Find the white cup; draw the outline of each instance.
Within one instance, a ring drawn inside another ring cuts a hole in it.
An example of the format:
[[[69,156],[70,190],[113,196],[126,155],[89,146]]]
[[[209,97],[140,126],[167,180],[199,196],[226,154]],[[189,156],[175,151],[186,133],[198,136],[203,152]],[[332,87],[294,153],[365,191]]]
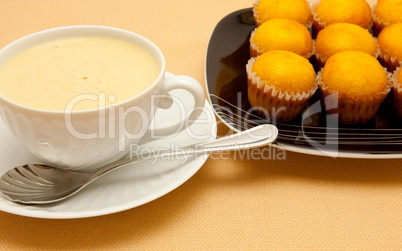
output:
[[[157,108],[168,108],[172,102],[168,92],[174,89],[185,89],[193,95],[195,101],[194,108],[204,107],[205,99],[203,89],[197,81],[187,76],[177,76],[165,79],[166,62],[160,49],[148,39],[129,31],[110,27],[85,25],[54,28],[31,34],[15,41],[0,50],[0,68],[12,57],[23,50],[46,41],[74,36],[98,36],[114,38],[130,42],[147,50],[158,62],[160,71],[156,80],[143,92],[131,98],[119,103],[90,110],[74,111],[52,111],[36,109],[12,102],[0,95],[0,114],[5,123],[15,137],[26,145],[33,154],[45,162],[64,168],[78,170],[90,170],[122,157],[127,153],[130,144],[137,144],[147,132],[154,113]],[[159,135],[168,135],[179,128],[183,129],[199,116],[199,108],[185,114],[185,119],[168,128],[158,127],[153,133]],[[155,98],[164,95],[166,98]]]

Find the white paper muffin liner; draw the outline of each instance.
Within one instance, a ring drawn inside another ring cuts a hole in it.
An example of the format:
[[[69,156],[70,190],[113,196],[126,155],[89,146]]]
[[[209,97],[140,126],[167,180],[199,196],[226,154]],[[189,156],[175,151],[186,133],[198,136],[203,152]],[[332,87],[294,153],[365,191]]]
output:
[[[397,77],[400,72],[402,71],[402,67],[398,67],[394,72],[392,76],[393,92],[393,102],[395,111],[398,116],[398,117],[402,117],[402,83],[398,81]]]
[[[315,6],[312,10],[313,22],[312,26],[313,32],[313,34],[318,34],[319,31],[325,28],[327,24],[321,20],[318,16],[318,15],[315,11]]]
[[[258,12],[258,3],[262,0],[256,0],[253,4],[253,9],[252,9],[255,22],[257,26],[260,26],[263,22],[260,18]],[[313,23],[313,19],[311,18],[308,23],[304,24],[309,30],[312,27]],[[307,2],[307,5],[308,3],[310,9],[310,13],[311,13],[312,7],[310,3],[311,2]]]
[[[397,67],[402,66],[402,60],[400,60],[397,58],[385,53],[380,50],[382,52],[379,54],[379,58],[381,62],[382,62],[385,67],[387,67],[388,71],[394,71]]]
[[[260,77],[256,76],[256,73],[252,72],[252,67],[256,59],[257,58],[251,58],[246,66],[246,70],[248,79],[248,98],[252,107],[261,115],[272,121],[281,122],[285,122],[294,119],[303,109],[307,103],[307,101],[311,98],[318,88],[315,82],[308,92],[292,93],[284,92],[279,90],[269,83],[260,79]]]
[[[322,79],[322,71],[319,72],[316,79],[319,88],[322,94],[323,102],[326,107],[334,107],[333,111],[337,113],[340,123],[354,125],[367,123],[369,121],[374,117],[382,103],[390,91],[393,85],[391,80],[392,74],[388,73],[384,67],[384,71],[386,72],[388,80],[388,84],[385,89],[381,92],[373,95],[367,96],[353,97],[349,97],[345,95],[341,96],[338,95],[336,90],[334,90],[324,83]]]
[[[375,10],[374,12],[376,6],[375,4],[372,8],[372,14],[373,24],[372,28],[373,32],[373,35],[378,36],[380,32],[381,32],[383,28],[391,24],[390,22],[386,22],[379,18],[375,12]]]
[[[254,36],[258,28],[258,27],[251,32],[250,41],[250,57],[257,57],[267,51],[265,51],[261,49],[255,44],[254,40]],[[308,59],[312,57],[315,54],[314,49],[314,42],[313,40],[312,48],[311,52],[307,55],[300,55]],[[296,53],[299,55],[301,54]],[[285,50],[284,48],[283,50]]]

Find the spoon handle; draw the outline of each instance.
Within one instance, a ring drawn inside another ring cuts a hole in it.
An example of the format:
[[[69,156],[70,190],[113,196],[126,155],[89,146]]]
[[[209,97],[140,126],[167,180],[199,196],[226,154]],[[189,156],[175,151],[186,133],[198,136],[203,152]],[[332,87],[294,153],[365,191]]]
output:
[[[268,124],[264,124],[252,128],[248,130],[244,131],[224,137],[208,142],[194,145],[194,148],[198,150],[203,151],[206,153],[225,150],[239,150],[260,147],[267,145],[273,142],[277,138],[278,134],[278,129],[274,125]]]
[[[278,137],[278,130],[274,125],[268,124],[264,124],[252,128],[248,130],[237,133],[224,137],[210,141],[181,148],[176,148],[168,150],[164,150],[163,152],[157,154],[153,152],[148,152],[144,154],[123,159],[117,162],[112,163],[94,171],[98,177],[110,171],[128,164],[136,163],[140,161],[152,158],[167,158],[171,156],[178,156],[194,154],[203,154],[221,151],[230,151],[247,149],[265,146],[273,142]]]

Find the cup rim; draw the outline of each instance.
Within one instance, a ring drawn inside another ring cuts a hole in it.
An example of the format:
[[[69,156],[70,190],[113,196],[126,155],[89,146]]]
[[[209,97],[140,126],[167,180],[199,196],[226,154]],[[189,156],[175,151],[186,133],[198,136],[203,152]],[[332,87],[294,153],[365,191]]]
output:
[[[37,112],[53,114],[79,114],[95,112],[106,110],[110,107],[118,107],[123,106],[133,100],[141,97],[145,95],[159,83],[164,76],[166,71],[166,60],[161,50],[157,45],[147,38],[132,31],[127,30],[115,27],[98,25],[72,25],[68,26],[63,26],[51,28],[28,34],[13,41],[2,48],[0,48],[0,59],[5,52],[22,44],[27,42],[27,40],[35,41],[37,39],[51,33],[60,34],[59,38],[79,36],[74,34],[74,30],[82,30],[89,29],[88,33],[91,33],[90,29],[100,31],[104,30],[104,35],[107,36],[112,32],[115,34],[119,33],[128,38],[131,37],[145,42],[153,52],[157,54],[160,65],[160,71],[155,81],[144,90],[138,94],[130,98],[115,104],[112,104],[96,108],[76,111],[63,111],[40,109],[20,104],[6,98],[0,94],[0,98],[9,103],[21,109]],[[32,46],[31,44],[18,52],[20,52]],[[49,41],[56,38],[52,38],[44,41]],[[11,57],[16,56],[15,52]]]

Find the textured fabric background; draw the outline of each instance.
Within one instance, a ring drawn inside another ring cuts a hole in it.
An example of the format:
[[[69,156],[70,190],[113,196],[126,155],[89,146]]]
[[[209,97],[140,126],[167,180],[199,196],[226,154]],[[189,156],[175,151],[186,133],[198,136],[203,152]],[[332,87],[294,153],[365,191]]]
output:
[[[212,156],[196,175],[179,188],[157,200],[134,209],[110,215],[85,219],[63,220],[52,220],[29,218],[0,212],[0,250],[65,249],[105,250],[110,249],[137,249],[141,250],[156,249],[182,250],[199,249],[254,250],[258,249],[287,250],[333,250],[402,250],[402,197],[402,175],[401,160],[362,160],[319,157],[287,152],[284,160],[247,160],[233,154],[222,159]],[[113,26],[134,31],[154,41],[166,55],[168,72],[192,76],[204,84],[204,67],[207,44],[215,25],[226,15],[239,9],[251,7],[253,0],[190,1],[186,0],[153,1],[127,0],[114,1],[106,0],[35,0],[0,0],[0,48],[20,37],[36,31],[59,26],[81,24],[93,24]],[[223,134],[228,130],[221,125],[218,133]]]

